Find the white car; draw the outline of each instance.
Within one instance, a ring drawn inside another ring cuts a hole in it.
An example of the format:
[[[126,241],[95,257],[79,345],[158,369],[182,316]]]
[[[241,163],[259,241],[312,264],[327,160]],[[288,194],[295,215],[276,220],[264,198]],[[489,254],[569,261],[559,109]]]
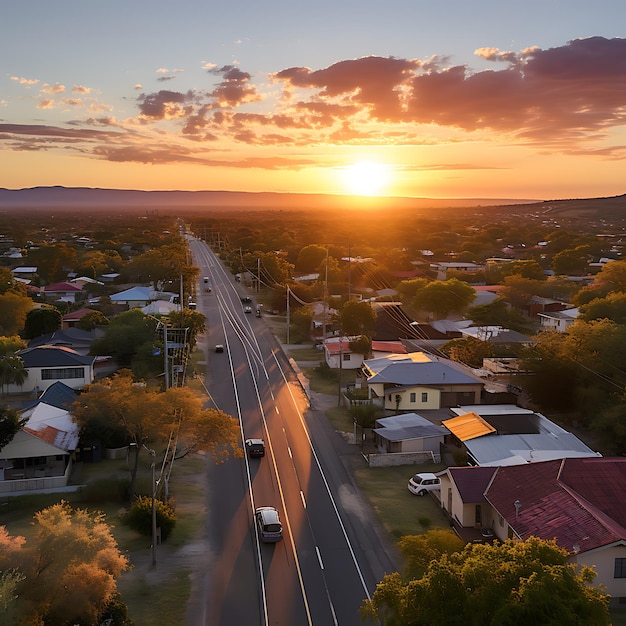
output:
[[[408,490],[415,495],[423,496],[430,491],[440,490],[440,478],[432,473],[417,473],[408,481]]]

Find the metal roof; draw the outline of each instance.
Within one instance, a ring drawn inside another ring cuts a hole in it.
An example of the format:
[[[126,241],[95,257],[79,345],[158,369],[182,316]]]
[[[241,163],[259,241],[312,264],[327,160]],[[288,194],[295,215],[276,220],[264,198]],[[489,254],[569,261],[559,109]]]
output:
[[[479,415],[473,412],[471,412],[443,421],[442,424],[454,435],[463,442],[489,434],[495,433],[496,429],[492,426]]]

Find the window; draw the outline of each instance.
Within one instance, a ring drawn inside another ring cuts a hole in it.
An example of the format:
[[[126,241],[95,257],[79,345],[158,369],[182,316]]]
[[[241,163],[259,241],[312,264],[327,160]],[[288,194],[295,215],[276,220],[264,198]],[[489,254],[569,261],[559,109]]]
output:
[[[410,392],[410,401],[411,403],[415,403],[416,401],[416,393],[412,392],[411,394]]]
[[[343,360],[346,361],[350,361],[350,353],[344,353],[343,356]]]
[[[615,561],[614,574],[614,578],[626,578],[626,558],[616,558]]]
[[[42,380],[50,380],[71,379],[84,378],[84,368],[57,368],[53,369],[43,369],[41,373]]]
[[[421,395],[421,402],[424,403],[428,402],[428,393],[426,392],[422,392]]]

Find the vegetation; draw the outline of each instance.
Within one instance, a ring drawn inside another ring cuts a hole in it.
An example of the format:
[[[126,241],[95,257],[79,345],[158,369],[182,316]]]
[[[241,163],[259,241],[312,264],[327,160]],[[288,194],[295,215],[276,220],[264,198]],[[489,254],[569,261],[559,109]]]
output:
[[[373,618],[388,626],[491,625],[533,623],[548,625],[575,624],[610,624],[608,609],[608,596],[590,585],[596,573],[587,566],[569,565],[567,552],[557,546],[556,542],[531,538],[523,542],[508,540],[501,544],[469,544],[457,552],[446,552],[453,544],[436,545],[426,539],[418,542],[405,542],[402,547],[409,555],[409,565],[405,574],[395,573],[385,576],[363,608],[363,614]],[[425,544],[436,556],[428,562],[420,552]],[[415,578],[413,573],[425,564],[427,569],[421,577]]]
[[[151,536],[152,532],[152,497],[140,496],[134,500],[123,519],[125,524],[145,536]],[[160,530],[161,540],[166,541],[176,525],[176,514],[171,502],[165,502],[157,498],[154,502],[155,508],[156,525]]]

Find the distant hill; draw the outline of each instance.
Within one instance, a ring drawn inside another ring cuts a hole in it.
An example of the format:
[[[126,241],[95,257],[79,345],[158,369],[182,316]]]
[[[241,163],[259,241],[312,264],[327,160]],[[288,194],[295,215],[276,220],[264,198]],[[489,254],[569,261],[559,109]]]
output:
[[[92,188],[71,188],[56,186],[19,189],[15,190],[0,188],[0,209],[28,208],[33,209],[64,209],[89,208],[94,209],[117,208],[132,208],[209,209],[213,210],[260,209],[276,208],[281,209],[327,208],[332,209],[379,209],[394,208],[398,209],[447,208],[512,205],[532,203],[538,200],[518,199],[485,199],[481,198],[447,199],[392,197],[360,197],[336,195],[284,193],[256,193],[225,191],[147,191]]]

